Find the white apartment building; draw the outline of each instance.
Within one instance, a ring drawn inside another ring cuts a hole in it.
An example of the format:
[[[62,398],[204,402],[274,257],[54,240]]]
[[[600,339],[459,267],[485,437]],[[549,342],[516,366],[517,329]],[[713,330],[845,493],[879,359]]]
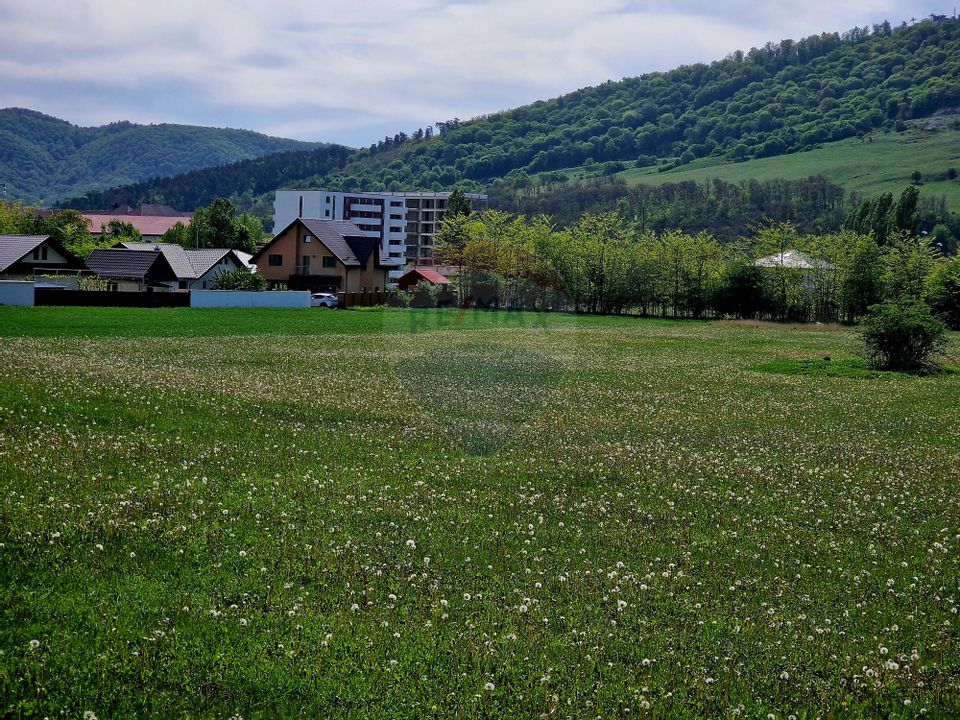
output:
[[[450,192],[409,192],[353,193],[319,190],[277,190],[274,206],[274,236],[298,218],[338,220],[350,220],[370,237],[377,237],[381,243],[381,256],[405,261],[404,265],[411,266],[432,256],[435,234],[441,226]],[[488,196],[479,194],[466,194],[475,210],[485,209]],[[390,278],[395,280],[403,274],[404,270],[390,271]]]

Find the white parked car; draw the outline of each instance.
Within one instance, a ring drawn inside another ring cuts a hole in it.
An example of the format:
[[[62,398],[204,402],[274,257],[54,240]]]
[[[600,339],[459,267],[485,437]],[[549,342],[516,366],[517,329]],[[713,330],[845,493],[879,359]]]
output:
[[[334,294],[326,293],[316,293],[311,295],[311,307],[319,307],[336,308],[339,306],[339,302],[337,298]]]

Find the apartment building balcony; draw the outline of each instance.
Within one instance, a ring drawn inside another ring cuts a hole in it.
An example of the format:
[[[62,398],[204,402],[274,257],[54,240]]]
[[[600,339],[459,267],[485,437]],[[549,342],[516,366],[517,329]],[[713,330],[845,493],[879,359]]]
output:
[[[384,208],[380,205],[367,203],[351,203],[349,206],[351,212],[363,212],[382,213]]]

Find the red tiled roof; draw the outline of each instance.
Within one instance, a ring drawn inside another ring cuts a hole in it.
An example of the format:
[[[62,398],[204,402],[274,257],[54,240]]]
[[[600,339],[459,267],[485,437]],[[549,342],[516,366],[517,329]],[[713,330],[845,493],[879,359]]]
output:
[[[101,234],[103,226],[107,225],[110,221],[115,220],[131,224],[144,236],[160,236],[179,222],[189,226],[192,218],[186,215],[178,216],[149,216],[119,215],[103,213],[88,213],[83,216],[90,221],[90,232],[95,235]]]
[[[417,267],[410,271],[412,273],[416,273],[424,279],[435,284],[442,285],[446,285],[450,283],[450,280],[438,272],[434,270],[423,267]]]

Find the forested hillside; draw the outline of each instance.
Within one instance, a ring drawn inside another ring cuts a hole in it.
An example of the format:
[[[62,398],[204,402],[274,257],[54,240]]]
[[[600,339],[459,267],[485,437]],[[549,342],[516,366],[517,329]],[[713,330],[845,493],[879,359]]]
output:
[[[156,202],[170,205],[180,210],[193,211],[212,202],[219,197],[230,198],[245,211],[253,211],[262,217],[272,214],[272,194],[277,188],[298,182],[300,178],[326,174],[342,166],[354,151],[341,145],[326,145],[310,151],[278,153],[258,158],[236,162],[225,166],[203,169],[169,178],[161,178],[114,189],[92,192],[64,203],[65,207],[86,211],[126,204],[133,206]]]
[[[774,156],[810,148],[822,143],[900,127],[906,120],[930,115],[938,110],[960,105],[960,21],[937,22],[929,21],[895,29],[886,25],[771,44],[706,65],[693,65],[602,85],[474,121],[445,123],[440,137],[426,143],[410,139],[391,151],[386,141],[359,154],[342,172],[317,180],[318,184],[351,188],[442,188],[458,182],[479,187],[501,178],[518,187],[527,184],[532,173],[606,162],[648,165],[667,160],[671,167],[711,155],[740,159]]]
[[[0,184],[4,185],[7,199],[46,204],[90,190],[122,185],[284,151],[311,149],[315,144],[271,137],[250,131],[166,124],[145,126],[122,121],[101,127],[82,127],[33,111],[16,108],[0,109]]]
[[[201,173],[190,178],[191,194],[177,194],[181,179],[147,183],[88,197],[70,206],[100,206],[120,202],[168,202],[188,211],[216,194],[232,196],[242,208],[269,212],[269,197],[249,197],[279,187],[324,187],[348,190],[444,189],[456,184],[472,189],[525,190],[540,183],[557,184],[567,168],[580,167],[597,176],[637,168],[677,169],[707,157],[736,161],[777,156],[813,149],[831,141],[903,131],[918,118],[960,106],[960,21],[950,20],[893,28],[888,24],[782,42],[731,55],[709,65],[693,65],[584,89],[555,99],[473,120],[441,123],[437,136],[423,130],[397,134],[322,168],[295,165],[295,154],[279,160],[289,166],[282,174],[272,160]]]

